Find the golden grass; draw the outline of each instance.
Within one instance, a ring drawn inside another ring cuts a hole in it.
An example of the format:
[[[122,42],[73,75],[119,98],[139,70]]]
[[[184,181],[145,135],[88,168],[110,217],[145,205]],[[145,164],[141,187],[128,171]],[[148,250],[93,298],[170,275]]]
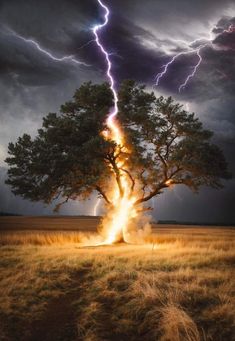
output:
[[[9,232],[2,232],[0,235],[0,245],[37,245],[41,246],[50,245],[63,245],[71,243],[82,243],[86,239],[91,238],[94,233],[90,232],[85,233],[83,232],[63,231],[59,232],[55,231],[13,231]]]
[[[0,239],[1,249],[0,262],[1,278],[0,289],[1,293],[0,300],[0,340],[26,340],[33,331],[31,326],[36,319],[42,319],[46,315],[51,302],[56,298],[67,297],[72,300],[71,307],[75,311],[77,340],[92,341],[107,341],[111,340],[126,341],[157,341],[232,341],[235,337],[234,323],[235,313],[235,269],[235,231],[231,229],[173,229],[160,227],[146,245],[123,245],[81,248],[78,243],[84,240],[84,234],[80,232],[70,232],[15,231],[2,233]]]

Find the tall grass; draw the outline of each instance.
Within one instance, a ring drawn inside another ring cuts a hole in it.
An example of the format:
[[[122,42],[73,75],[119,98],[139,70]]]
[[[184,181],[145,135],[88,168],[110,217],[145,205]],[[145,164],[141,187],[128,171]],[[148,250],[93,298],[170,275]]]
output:
[[[82,243],[86,238],[88,239],[95,234],[91,232],[90,233],[65,231],[12,231],[10,232],[2,232],[0,235],[0,245],[41,245],[41,246],[58,244],[56,245],[62,245],[70,243]]]
[[[77,340],[92,341],[143,341],[232,341],[235,337],[234,323],[235,313],[235,269],[235,230],[212,229],[204,230],[199,229],[167,231],[163,229],[157,232],[143,245],[121,245],[101,247],[81,247],[81,243],[84,239],[84,234],[75,232],[14,232],[2,234],[0,239],[1,249],[0,268],[1,272],[0,295],[0,340],[27,340],[28,335],[33,332],[33,321],[42,319],[47,314],[49,305],[55,298],[66,297],[71,301],[71,307],[75,312],[76,320]]]

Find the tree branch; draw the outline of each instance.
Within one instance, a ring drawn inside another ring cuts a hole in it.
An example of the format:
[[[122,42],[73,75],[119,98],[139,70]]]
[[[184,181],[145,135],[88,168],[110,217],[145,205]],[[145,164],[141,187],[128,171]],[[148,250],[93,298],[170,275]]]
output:
[[[149,200],[153,197],[157,195],[161,189],[166,188],[169,186],[164,183],[166,182],[164,182],[162,183],[145,197],[141,198],[136,201],[135,200],[134,206],[139,205],[141,203],[145,202]]]
[[[169,149],[172,144],[178,136],[178,134],[177,134],[169,141],[170,142],[166,144],[166,149],[165,158],[169,159],[168,158],[169,154]]]
[[[57,204],[53,210],[53,212],[58,212],[59,211],[61,206],[66,203],[67,203],[70,198],[70,196],[67,196],[65,200]]]
[[[136,210],[138,214],[139,213],[148,211],[152,211],[154,209],[151,207],[143,207],[145,208],[141,208]]]
[[[164,171],[165,181],[167,180],[168,174],[167,175],[168,168],[167,163],[164,159],[160,152],[159,151],[159,147],[158,149],[157,147],[156,152],[160,159],[163,165]]]
[[[130,172],[127,170],[123,168],[120,168],[121,170],[127,174],[128,174],[129,177],[132,183],[132,185],[130,191],[130,197],[132,193],[133,193],[135,185],[135,181]]]
[[[104,191],[98,186],[96,186],[96,189],[104,199],[106,202],[107,203],[110,205],[112,205],[111,201],[110,201]]]
[[[166,187],[170,186],[166,184],[166,181],[171,180],[173,176],[182,170],[183,169],[179,167],[173,172],[169,178],[165,178],[163,182],[154,190],[151,192],[145,197],[143,197],[137,200],[134,204],[134,206],[147,201],[154,197],[155,195],[159,194],[159,191],[164,188],[168,188]],[[183,183],[182,180],[180,180],[174,181],[174,179],[172,184],[179,184]]]
[[[118,168],[114,158],[110,156],[108,158],[110,163],[112,166],[113,170],[115,174],[116,181],[118,185],[120,196],[123,197],[124,193],[124,191],[121,183],[120,174],[119,168]]]
[[[173,172],[171,174],[169,178],[169,179],[173,179],[171,178],[183,169],[179,167],[177,167],[177,169]]]

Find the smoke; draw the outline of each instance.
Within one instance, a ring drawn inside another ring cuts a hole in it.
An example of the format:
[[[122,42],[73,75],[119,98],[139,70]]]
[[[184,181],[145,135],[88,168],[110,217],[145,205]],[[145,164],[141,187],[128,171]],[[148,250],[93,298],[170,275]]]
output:
[[[142,244],[148,241],[151,234],[151,226],[150,222],[151,220],[151,216],[145,213],[140,210],[138,211],[132,208],[128,209],[128,219],[123,222],[119,219],[119,215],[115,213],[115,209],[108,210],[106,214],[101,221],[98,231],[99,234],[103,240],[107,240],[107,237],[110,233],[110,227],[113,226],[117,227],[116,232],[116,239],[115,237],[116,242],[124,242],[132,244]],[[117,210],[119,213],[119,208]],[[125,216],[125,214],[122,215]]]
[[[126,229],[125,233],[125,237],[127,242],[133,244],[142,244],[146,242],[149,238],[151,234],[151,223],[150,225],[151,218],[149,215],[145,214],[142,213],[136,217],[132,220],[131,220]]]

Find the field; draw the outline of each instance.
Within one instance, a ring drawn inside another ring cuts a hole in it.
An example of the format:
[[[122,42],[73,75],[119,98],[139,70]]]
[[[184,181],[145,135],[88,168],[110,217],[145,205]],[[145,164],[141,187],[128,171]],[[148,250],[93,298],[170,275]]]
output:
[[[1,273],[0,292],[0,340],[65,341],[81,340],[88,341],[158,341],[235,341],[235,268],[235,228],[153,225],[153,235],[144,244],[136,245],[123,244],[110,246],[82,247],[81,242],[91,242],[99,220],[83,218],[67,218],[0,217],[0,269]]]

